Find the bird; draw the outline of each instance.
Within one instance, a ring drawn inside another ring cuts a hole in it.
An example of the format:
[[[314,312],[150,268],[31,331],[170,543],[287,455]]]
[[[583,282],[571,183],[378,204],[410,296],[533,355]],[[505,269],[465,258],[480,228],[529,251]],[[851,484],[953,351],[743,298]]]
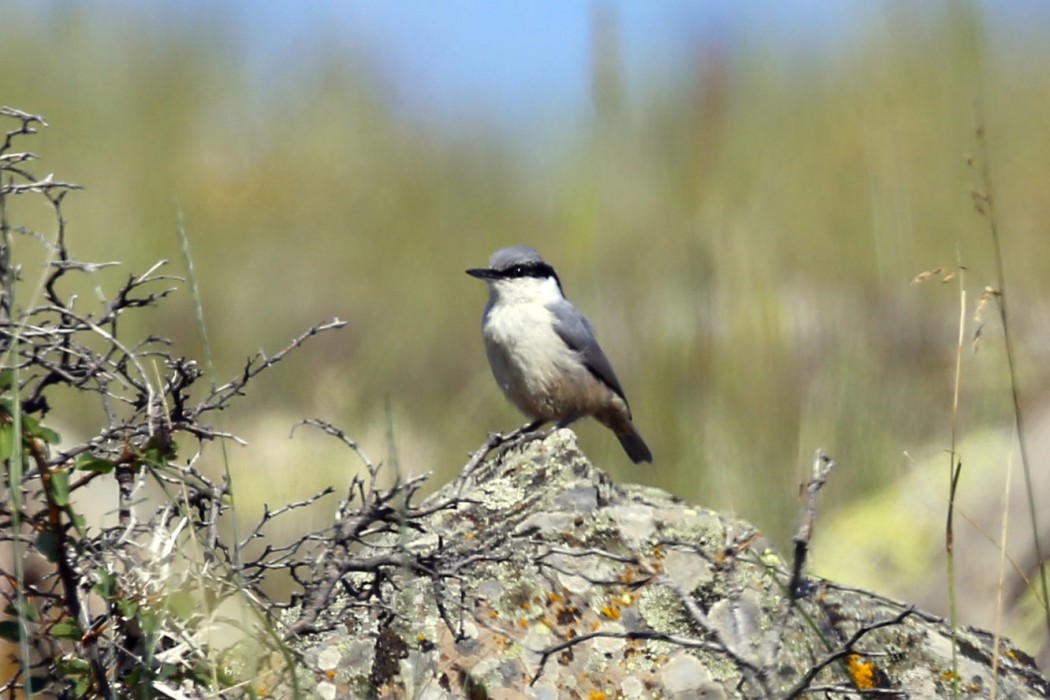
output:
[[[491,255],[487,268],[469,268],[466,273],[487,283],[490,294],[482,316],[482,331],[488,360],[495,380],[510,403],[533,422],[521,430],[534,431],[547,422],[556,422],[555,428],[563,428],[580,418],[590,415],[613,432],[633,463],[652,462],[652,453],[633,423],[631,411],[623,389],[610,363],[597,341],[593,327],[580,310],[565,297],[558,275],[536,250],[527,246],[518,245],[502,248]]]

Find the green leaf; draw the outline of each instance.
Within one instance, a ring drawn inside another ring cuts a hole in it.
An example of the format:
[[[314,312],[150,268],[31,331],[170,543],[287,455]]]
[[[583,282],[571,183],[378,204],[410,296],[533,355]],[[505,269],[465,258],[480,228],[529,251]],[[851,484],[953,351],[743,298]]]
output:
[[[103,569],[96,569],[96,574],[100,580],[93,586],[93,590],[108,601],[112,599],[117,589],[117,579],[113,574]]]
[[[39,621],[39,612],[36,607],[31,604],[28,600],[24,600],[20,603],[16,602],[10,609],[10,614],[14,615],[24,620]]]
[[[71,509],[67,509],[66,512],[78,534],[82,538],[86,536],[86,518],[80,514],[75,512]]]
[[[39,438],[50,444],[55,444],[61,441],[60,435],[55,431],[40,424],[39,420],[31,416],[23,414],[22,421],[23,433],[25,437],[32,437]]]
[[[59,548],[59,540],[56,534],[49,530],[40,530],[35,541],[36,548],[47,561],[54,563],[58,561],[60,553]]]
[[[0,371],[0,392],[6,392],[13,386],[14,380],[14,371],[11,369],[7,369]]]
[[[51,494],[55,504],[60,508],[65,508],[69,506],[70,502],[69,477],[69,472],[64,469],[60,469],[51,472]]]
[[[152,447],[145,451],[143,461],[147,464],[156,468],[163,468],[166,463],[165,454],[160,448]]]
[[[6,460],[13,457],[13,449],[14,443],[13,436],[14,426],[9,423],[4,423],[0,425],[0,459]]]
[[[12,643],[18,643],[23,635],[23,627],[17,620],[4,620],[0,622],[0,638]]]
[[[21,418],[22,428],[24,435],[33,435],[39,428],[39,421],[35,418],[31,416],[23,414]]]
[[[55,664],[62,673],[68,676],[78,674],[89,674],[91,670],[90,663],[85,659],[78,657],[64,657],[55,660]]]
[[[139,605],[135,602],[126,598],[122,598],[116,602],[121,613],[126,620],[130,620],[135,618],[139,611]]]
[[[37,437],[43,440],[47,443],[53,445],[57,444],[61,442],[61,437],[59,433],[54,430],[41,425],[38,425],[33,434],[34,437]]]
[[[93,684],[93,680],[90,675],[86,673],[82,673],[74,685],[74,695],[77,697],[86,697]]]
[[[84,453],[78,457],[75,463],[75,469],[79,470],[104,474],[112,472],[116,466],[112,461],[96,457],[88,453]]]
[[[80,641],[79,640],[84,636],[76,622],[70,619],[66,619],[58,623],[51,628],[51,635],[58,638]]]

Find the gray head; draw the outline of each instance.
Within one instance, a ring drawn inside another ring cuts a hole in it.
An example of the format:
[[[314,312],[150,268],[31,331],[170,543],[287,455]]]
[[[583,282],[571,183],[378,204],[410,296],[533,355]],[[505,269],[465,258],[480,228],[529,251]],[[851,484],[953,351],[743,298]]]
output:
[[[493,253],[489,261],[489,269],[505,271],[516,265],[537,265],[545,262],[537,250],[528,246],[519,245],[502,248]]]
[[[507,298],[552,301],[563,296],[559,278],[554,270],[535,249],[527,246],[512,246],[497,250],[490,258],[488,268],[467,269],[467,274],[487,281],[494,298]]]

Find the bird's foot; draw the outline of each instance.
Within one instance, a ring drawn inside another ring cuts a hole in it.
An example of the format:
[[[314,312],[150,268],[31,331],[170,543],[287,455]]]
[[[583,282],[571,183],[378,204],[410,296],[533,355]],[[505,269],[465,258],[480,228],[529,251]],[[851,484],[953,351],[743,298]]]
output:
[[[533,421],[505,435],[496,434],[498,439],[494,446],[499,458],[512,449],[519,448],[532,441],[544,439],[557,429],[557,426],[545,430],[540,428],[546,421]]]

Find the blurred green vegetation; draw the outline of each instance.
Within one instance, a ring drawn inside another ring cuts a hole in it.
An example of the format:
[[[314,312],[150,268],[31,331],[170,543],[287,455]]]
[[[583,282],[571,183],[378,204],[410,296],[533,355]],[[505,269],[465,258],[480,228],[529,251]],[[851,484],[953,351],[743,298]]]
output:
[[[639,94],[612,91],[574,139],[557,133],[529,150],[561,153],[531,160],[481,121],[432,128],[397,115],[362,56],[332,37],[307,47],[285,72],[262,79],[250,73],[230,27],[204,20],[168,26],[94,15],[85,5],[69,3],[47,23],[5,7],[0,27],[2,103],[46,116],[52,126],[30,146],[45,157],[43,169],[87,187],[66,201],[73,252],[82,259],[123,261],[104,278],[113,285],[164,256],[181,272],[175,209],[181,209],[190,238],[219,379],[237,373],[250,352],[275,352],[309,325],[336,315],[349,321],[346,331],[317,338],[260,384],[224,427],[270,447],[231,454],[252,493],[274,504],[305,482],[345,481],[345,467],[273,445],[300,416],[323,416],[359,438],[374,457],[396,448],[401,469],[451,477],[488,431],[510,429],[522,422],[491,381],[478,330],[486,289],[462,273],[504,244],[532,244],[557,266],[568,294],[592,319],[657,459],[651,469],[632,468],[613,438],[593,423],[577,424],[585,451],[619,478],[658,484],[689,500],[741,513],[783,544],[795,526],[796,494],[815,448],[822,446],[842,464],[825,497],[833,504],[860,496],[910,467],[905,453],[946,447],[959,300],[956,284],[909,284],[920,270],[964,263],[971,304],[993,275],[986,221],[972,207],[975,97],[984,103],[1027,397],[1038,401],[1046,377],[1044,307],[1048,297],[1050,154],[1050,46],[1021,38],[994,41],[963,3],[912,13],[906,3],[891,4],[846,47],[829,55],[794,55],[750,41],[731,47],[697,47],[694,67],[673,78],[658,76]],[[966,354],[962,429],[1010,421],[997,323],[988,322],[978,355]],[[167,302],[144,331],[167,335],[184,354],[202,358],[189,296]],[[47,227],[47,213],[19,203],[10,218]],[[90,431],[97,417],[62,413],[53,417]]]

